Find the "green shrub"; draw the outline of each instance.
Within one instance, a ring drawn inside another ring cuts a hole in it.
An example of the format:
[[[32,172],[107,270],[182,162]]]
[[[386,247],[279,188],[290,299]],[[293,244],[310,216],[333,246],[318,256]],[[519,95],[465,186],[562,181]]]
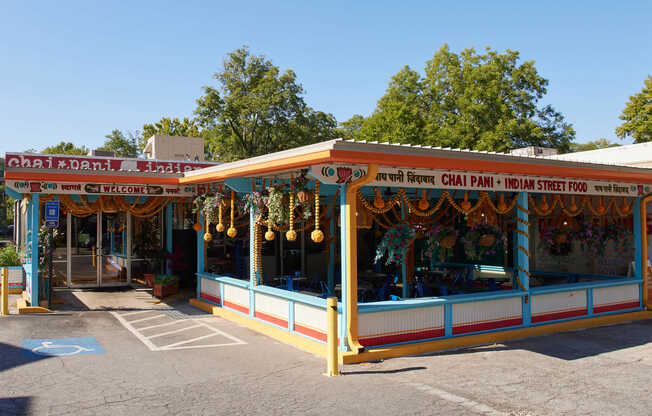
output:
[[[8,245],[1,249],[0,250],[0,267],[16,266],[20,266],[21,264],[20,254],[16,250],[14,245]]]
[[[172,275],[157,275],[154,280],[154,284],[157,285],[163,285],[163,286],[177,282],[180,279],[176,276]]]

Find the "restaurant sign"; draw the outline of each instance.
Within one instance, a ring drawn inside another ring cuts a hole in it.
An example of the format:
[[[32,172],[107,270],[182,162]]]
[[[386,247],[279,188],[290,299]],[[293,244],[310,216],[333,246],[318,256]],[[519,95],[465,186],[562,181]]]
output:
[[[375,180],[370,182],[368,186],[391,187],[453,189],[508,192],[521,192],[567,194],[617,196],[639,196],[650,192],[650,186],[646,185],[613,181],[603,181],[502,174],[422,169],[379,167]],[[366,165],[316,165],[311,168],[311,174],[324,183],[333,184],[345,184],[360,178],[366,174]]]
[[[38,181],[7,180],[7,187],[19,193],[68,194],[117,195],[134,195],[157,196],[192,196],[195,189],[191,186],[163,185],[139,185],[117,184],[81,183]]]
[[[42,169],[111,172],[128,172],[180,174],[186,172],[215,165],[215,163],[207,162],[179,161],[166,161],[143,159],[76,156],[12,153],[7,153],[5,162],[7,170],[19,168],[24,169]]]

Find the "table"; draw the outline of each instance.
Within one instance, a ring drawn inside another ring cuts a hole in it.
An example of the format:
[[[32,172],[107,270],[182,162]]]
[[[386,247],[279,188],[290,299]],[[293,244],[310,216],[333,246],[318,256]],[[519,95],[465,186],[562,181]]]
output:
[[[274,280],[282,281],[281,285],[284,281],[285,282],[285,286],[284,288],[291,291],[295,291],[295,285],[298,290],[298,286],[293,283],[298,283],[309,280],[307,279],[309,278],[302,276],[296,276],[286,275],[288,276],[283,276],[275,277]]]

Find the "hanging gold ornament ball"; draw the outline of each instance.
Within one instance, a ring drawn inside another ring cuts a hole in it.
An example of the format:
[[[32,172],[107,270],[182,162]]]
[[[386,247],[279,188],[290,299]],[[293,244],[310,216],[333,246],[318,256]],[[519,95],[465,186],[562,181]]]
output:
[[[208,242],[212,240],[212,235],[208,232],[204,234],[203,238],[205,242]]]
[[[286,237],[288,241],[295,241],[297,237],[297,235],[296,231],[292,230],[288,230],[286,233]]]
[[[218,223],[216,227],[217,232],[224,232],[225,228],[224,224],[220,223]]]
[[[237,234],[237,229],[233,227],[231,227],[227,230],[227,234],[230,238],[234,238]]]
[[[198,232],[202,230],[202,225],[198,223],[196,223],[193,225],[193,229]]]
[[[422,199],[420,201],[419,199],[418,206],[419,210],[424,211],[428,209],[429,208],[429,204],[428,200]]]
[[[273,241],[275,237],[275,233],[274,232],[270,230],[265,233],[265,239],[268,241]]]
[[[324,234],[321,230],[317,229],[315,230],[313,230],[311,234],[311,238],[315,243],[319,243],[323,241],[324,239]]]

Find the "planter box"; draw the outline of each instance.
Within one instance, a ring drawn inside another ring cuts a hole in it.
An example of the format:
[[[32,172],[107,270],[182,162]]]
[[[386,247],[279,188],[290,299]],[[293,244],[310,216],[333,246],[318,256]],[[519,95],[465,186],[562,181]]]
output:
[[[150,273],[144,273],[143,276],[145,280],[145,283],[147,287],[151,288],[155,285],[153,283],[155,276],[156,278],[156,274]]]
[[[153,296],[160,298],[174,294],[179,291],[179,282],[178,281],[165,285],[155,284],[153,288]]]

